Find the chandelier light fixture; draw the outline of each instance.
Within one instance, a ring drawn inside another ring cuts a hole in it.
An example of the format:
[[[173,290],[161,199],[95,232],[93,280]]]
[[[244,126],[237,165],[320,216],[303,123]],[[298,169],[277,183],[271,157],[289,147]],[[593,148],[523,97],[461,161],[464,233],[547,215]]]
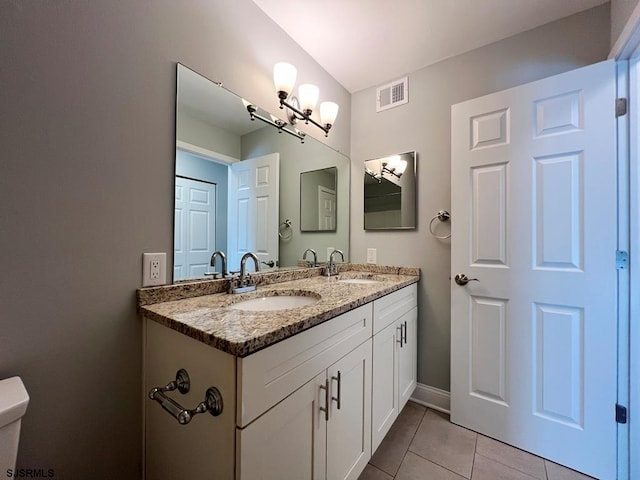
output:
[[[289,129],[286,122],[270,114],[270,119],[258,113],[258,108],[244,99],[242,99],[243,104],[249,113],[251,120],[253,121],[257,119],[263,122],[271,125],[278,129],[279,134],[280,133],[284,132],[301,140],[301,143],[304,143],[306,134],[297,129],[293,130]]]
[[[336,103],[324,101],[320,105],[320,124],[311,117],[319,98],[319,90],[317,86],[310,84],[303,84],[298,87],[298,97],[291,95],[296,80],[297,72],[296,68],[292,64],[281,62],[274,65],[274,83],[279,99],[281,109],[286,107],[289,110],[288,117],[290,123],[295,124],[297,120],[304,120],[305,124],[312,123],[325,132],[325,137],[327,137],[329,131],[335,122],[338,113],[339,107]]]

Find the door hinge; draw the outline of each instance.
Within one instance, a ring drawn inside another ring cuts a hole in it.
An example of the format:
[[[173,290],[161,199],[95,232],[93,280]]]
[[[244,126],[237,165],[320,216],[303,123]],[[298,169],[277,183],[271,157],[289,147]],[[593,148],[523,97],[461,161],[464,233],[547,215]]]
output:
[[[615,408],[616,412],[616,422],[622,424],[626,424],[627,422],[627,408],[621,405],[617,404],[616,404]]]
[[[627,99],[625,98],[617,98],[615,104],[615,111],[616,117],[618,117],[623,116],[627,114]]]
[[[616,250],[616,269],[620,270],[627,269],[628,265],[628,253],[625,251]]]

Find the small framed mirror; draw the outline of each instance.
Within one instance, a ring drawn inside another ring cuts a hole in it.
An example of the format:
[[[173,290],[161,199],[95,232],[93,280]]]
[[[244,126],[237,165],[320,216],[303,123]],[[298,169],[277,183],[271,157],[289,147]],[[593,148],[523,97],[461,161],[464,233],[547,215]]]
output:
[[[337,167],[331,167],[322,169],[304,172],[300,173],[300,210],[301,232],[312,232],[325,231],[332,232],[336,231],[337,219],[336,209],[337,205]]]
[[[364,230],[416,229],[416,171],[417,155],[415,151],[413,151],[364,161]]]

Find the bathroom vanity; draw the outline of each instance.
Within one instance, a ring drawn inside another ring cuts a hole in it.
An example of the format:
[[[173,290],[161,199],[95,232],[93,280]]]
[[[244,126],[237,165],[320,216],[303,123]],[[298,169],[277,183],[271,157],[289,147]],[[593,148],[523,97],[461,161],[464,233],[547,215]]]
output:
[[[417,269],[343,264],[337,276],[323,277],[320,268],[257,275],[258,291],[239,295],[223,294],[224,280],[138,290],[139,310],[144,319],[144,357],[145,393],[174,380],[179,369],[187,370],[190,381],[189,393],[165,392],[175,403],[191,410],[204,399],[206,390],[215,386],[223,401],[220,415],[197,414],[184,426],[154,401],[145,397],[145,469],[147,480],[176,478],[257,479],[357,479],[416,386]],[[304,297],[301,306],[286,303]]]

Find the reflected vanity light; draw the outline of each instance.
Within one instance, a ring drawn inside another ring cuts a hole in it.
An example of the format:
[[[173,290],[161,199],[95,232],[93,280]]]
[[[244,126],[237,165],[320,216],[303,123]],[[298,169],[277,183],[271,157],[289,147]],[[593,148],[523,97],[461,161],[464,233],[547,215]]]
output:
[[[400,160],[400,156],[396,155],[389,158],[387,162],[383,161],[382,164],[382,171],[393,175],[398,178],[400,178],[404,172],[407,166],[407,160]]]
[[[381,183],[381,174],[376,172],[373,170],[367,167],[365,167],[365,173],[373,178],[379,183]]]
[[[288,112],[288,118],[291,124],[295,124],[296,120],[304,120],[306,125],[310,122],[325,132],[325,137],[328,137],[328,133],[335,121],[338,113],[339,107],[335,102],[322,102],[320,105],[320,124],[311,118],[314,109],[319,98],[319,90],[317,86],[310,84],[301,84],[298,90],[299,98],[290,95],[296,80],[297,72],[296,68],[292,65],[284,62],[274,64],[274,83],[280,102],[280,109],[286,107]]]
[[[403,174],[407,167],[407,160],[400,160],[400,156],[396,155],[376,161],[374,168],[365,167],[365,173],[375,179],[380,183],[385,173],[392,175],[399,179]]]
[[[288,128],[286,122],[283,121],[272,115],[270,115],[271,118],[269,119],[257,113],[257,107],[251,104],[243,98],[242,100],[243,104],[249,113],[250,117],[252,121],[256,119],[273,126],[277,128],[279,133],[284,132],[297,138],[301,140],[301,143],[304,143],[305,138],[306,134],[298,130],[299,129],[292,130]]]

